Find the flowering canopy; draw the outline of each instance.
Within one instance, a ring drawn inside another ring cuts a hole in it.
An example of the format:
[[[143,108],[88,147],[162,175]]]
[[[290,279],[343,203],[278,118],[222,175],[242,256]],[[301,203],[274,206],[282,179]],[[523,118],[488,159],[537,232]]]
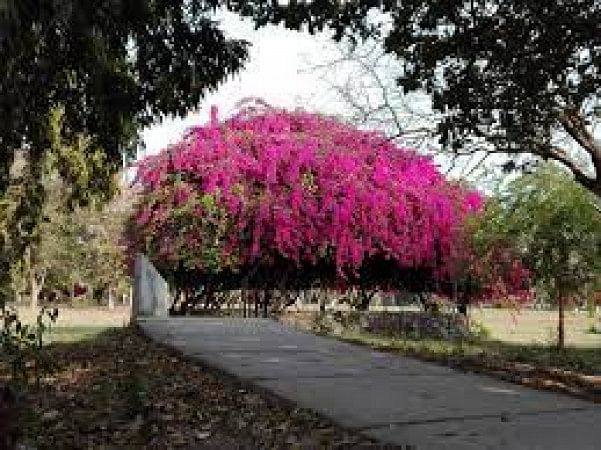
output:
[[[190,129],[182,141],[139,163],[137,179],[143,193],[135,218],[134,231],[138,246],[163,266],[208,274],[231,273],[243,276],[264,267],[263,276],[281,279],[284,270],[303,269],[306,277],[321,278],[329,271],[338,283],[348,284],[359,281],[368,266],[393,268],[386,273],[419,273],[441,278],[448,274],[465,218],[482,207],[481,196],[445,180],[429,159],[410,150],[399,148],[379,133],[360,131],[333,118],[301,111],[291,112],[273,109],[246,109],[220,124],[214,108],[210,124]]]

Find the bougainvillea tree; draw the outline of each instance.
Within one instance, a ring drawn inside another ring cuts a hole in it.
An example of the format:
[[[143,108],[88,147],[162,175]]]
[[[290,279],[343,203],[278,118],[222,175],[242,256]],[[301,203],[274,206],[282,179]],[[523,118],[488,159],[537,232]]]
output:
[[[175,275],[193,274],[196,282],[290,287],[326,283],[330,286],[411,287],[442,286],[452,273],[457,256],[465,254],[466,249],[458,250],[466,219],[482,208],[482,196],[445,179],[429,159],[410,150],[399,148],[379,133],[357,130],[333,118],[301,111],[291,112],[269,108],[248,108],[220,123],[213,108],[210,124],[190,129],[182,141],[139,163],[137,179],[143,193],[133,223],[134,248],[147,253],[163,270]]]

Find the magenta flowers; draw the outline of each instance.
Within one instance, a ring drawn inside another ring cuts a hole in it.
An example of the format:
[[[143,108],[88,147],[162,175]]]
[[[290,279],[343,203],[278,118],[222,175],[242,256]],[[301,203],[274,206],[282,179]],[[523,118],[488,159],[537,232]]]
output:
[[[379,133],[361,131],[330,117],[299,111],[291,112],[274,109],[247,109],[222,123],[218,123],[215,110],[210,124],[190,129],[182,141],[141,162],[138,169],[138,179],[143,191],[135,222],[138,244],[156,260],[204,271],[232,270],[253,264],[264,265],[283,259],[297,265],[327,261],[334,266],[340,282],[353,278],[367,258],[378,257],[395,263],[399,269],[429,268],[438,273],[449,273],[444,267],[452,263],[466,217],[483,207],[482,196],[447,181],[428,158],[398,147]]]

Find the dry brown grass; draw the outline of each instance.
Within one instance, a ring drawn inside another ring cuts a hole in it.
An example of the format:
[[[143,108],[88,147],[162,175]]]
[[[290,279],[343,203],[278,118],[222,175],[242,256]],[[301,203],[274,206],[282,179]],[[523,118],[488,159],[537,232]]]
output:
[[[558,315],[557,311],[519,310],[486,308],[480,309],[474,308],[471,315],[472,319],[480,323],[491,332],[490,338],[510,343],[541,344],[550,344],[556,341]],[[598,315],[591,319],[586,312],[567,311],[565,316],[566,334],[566,344],[570,346],[601,348],[601,334],[590,333],[589,328],[593,325],[600,329],[600,319]]]
[[[77,327],[91,327],[100,328],[121,327],[130,323],[131,309],[125,306],[116,306],[112,311],[105,307],[77,307],[59,306],[59,315],[55,326],[72,328]],[[19,317],[26,323],[34,323],[38,312],[33,310],[28,306],[18,307]]]

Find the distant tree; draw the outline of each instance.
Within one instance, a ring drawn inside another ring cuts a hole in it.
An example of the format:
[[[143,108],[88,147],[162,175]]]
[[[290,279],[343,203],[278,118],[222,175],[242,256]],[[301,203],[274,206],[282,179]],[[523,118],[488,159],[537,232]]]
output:
[[[92,181],[93,175],[89,170],[93,165],[83,160],[85,152],[73,152],[73,148],[55,139],[55,132],[51,140],[51,151],[47,152],[43,164],[42,178],[35,183],[30,182],[29,160],[26,152],[21,152],[13,165],[10,187],[5,193],[0,204],[0,227],[1,235],[0,260],[9,270],[0,274],[0,287],[4,297],[21,299],[24,292],[29,292],[32,307],[36,307],[42,289],[72,292],[75,283],[84,283],[90,286],[114,289],[118,287],[123,291],[126,278],[125,260],[120,244],[123,223],[131,204],[128,188],[120,189],[115,179],[110,187],[117,195],[109,202],[102,198],[90,198],[87,206],[78,206],[71,201],[73,190],[82,189]],[[70,154],[70,162],[75,181],[67,182],[59,175],[55,167],[57,158]],[[39,202],[41,220],[35,220],[26,212],[19,215],[19,209],[27,209],[33,200]],[[37,183],[43,192],[33,196],[28,188]],[[87,143],[83,138],[77,145],[84,147]]]
[[[601,104],[601,11],[598,0],[583,0],[551,2],[532,0],[517,2],[510,0],[477,1],[409,0],[400,2],[385,0],[324,1],[300,2],[228,1],[229,6],[244,15],[253,17],[258,26],[272,22],[283,22],[288,28],[315,30],[330,28],[337,39],[347,36],[357,39],[367,36],[380,35],[386,52],[397,56],[401,65],[395,77],[404,93],[422,89],[432,95],[434,109],[442,114],[437,130],[446,149],[457,156],[483,147],[490,153],[502,153],[514,156],[506,165],[507,169],[523,167],[537,159],[554,160],[566,166],[582,186],[601,197],[601,145],[594,135],[600,124]],[[383,27],[374,18],[373,10],[378,10],[390,19]]]
[[[594,204],[594,196],[575,182],[567,173],[547,164],[532,173],[523,175],[502,188],[494,201],[490,201],[480,226],[477,238],[485,245],[492,241],[500,241],[519,252],[532,272],[539,289],[549,294],[550,299],[559,306],[558,347],[563,347],[565,342],[564,319],[564,308],[567,300],[585,291],[593,283],[598,280],[601,273],[601,217]]]
[[[94,207],[78,207],[73,210],[66,207],[61,196],[64,190],[64,183],[56,174],[46,184],[47,195],[43,211],[44,219],[35,227],[35,233],[25,251],[23,257],[14,261],[12,277],[13,294],[17,295],[21,292],[28,290],[32,307],[37,307],[38,298],[42,290],[74,293],[75,286],[79,284],[87,286],[91,290],[96,289],[112,298],[118,292],[124,293],[129,284],[127,261],[121,244],[124,222],[129,213],[130,204],[125,204],[126,192],[118,193],[111,202]]]

